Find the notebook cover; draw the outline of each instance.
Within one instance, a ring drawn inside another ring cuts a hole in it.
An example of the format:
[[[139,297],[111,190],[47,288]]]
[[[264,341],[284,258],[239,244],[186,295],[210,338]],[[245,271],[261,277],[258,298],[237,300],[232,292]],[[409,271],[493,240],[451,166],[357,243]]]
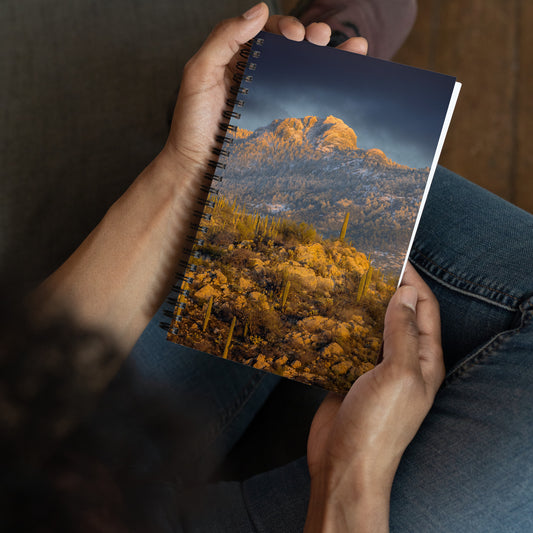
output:
[[[276,35],[262,32],[252,43],[240,86],[231,115],[206,206],[204,223],[182,279],[167,339],[173,342],[263,370],[339,392],[346,392],[357,377],[374,366],[381,347],[385,309],[401,277],[460,85],[451,77],[304,42],[293,42]]]

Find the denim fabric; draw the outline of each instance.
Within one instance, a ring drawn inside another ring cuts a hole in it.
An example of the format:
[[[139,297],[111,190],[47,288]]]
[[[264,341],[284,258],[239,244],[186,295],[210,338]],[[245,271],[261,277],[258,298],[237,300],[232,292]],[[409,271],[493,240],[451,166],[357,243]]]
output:
[[[533,530],[533,306],[533,217],[445,169],[438,168],[410,258],[435,293],[441,306],[442,328],[447,377],[424,424],[404,455],[394,482],[391,501],[391,531],[529,532]],[[235,366],[165,344],[160,333],[155,331],[154,322],[142,336],[131,357],[143,374],[194,388],[200,386],[214,407],[211,423],[218,440],[230,446],[265,398],[272,382],[248,368]],[[208,487],[206,494],[209,512],[191,512],[178,527],[176,519],[169,530],[253,532],[282,531],[301,531],[304,525],[310,478],[303,458],[284,467],[254,477],[242,483],[221,483]],[[172,515],[172,500],[161,502],[167,514]]]
[[[159,323],[166,320],[163,314],[165,306],[162,306],[138,340],[127,361],[128,369],[134,368],[134,374],[143,378],[136,380],[136,386],[149,392],[153,389],[164,390],[169,402],[174,402],[176,411],[186,408],[202,419],[201,426],[195,428],[200,433],[195,440],[199,478],[206,479],[210,476],[241,436],[281,378],[277,376],[181,346],[176,345],[166,340],[166,332],[159,327]]]
[[[430,195],[410,257],[438,297],[441,308],[444,351],[448,373],[431,412],[403,458],[395,479],[391,503],[391,531],[414,531],[525,532],[533,529],[533,217],[487,192],[440,168]]]

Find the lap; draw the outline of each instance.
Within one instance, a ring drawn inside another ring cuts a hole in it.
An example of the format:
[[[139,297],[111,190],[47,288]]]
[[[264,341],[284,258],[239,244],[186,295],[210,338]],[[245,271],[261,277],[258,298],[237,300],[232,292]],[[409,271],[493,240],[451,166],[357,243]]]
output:
[[[391,503],[391,531],[530,531],[533,525],[533,463],[532,458],[533,428],[530,423],[533,417],[533,280],[530,267],[533,261],[533,217],[448,171],[441,170],[437,176],[415,242],[411,258],[439,299],[442,317],[443,345],[447,369],[447,377],[435,400],[434,406],[403,458],[394,482]]]
[[[405,531],[530,531],[533,521],[533,463],[531,459],[533,404],[533,283],[529,268],[533,261],[533,217],[448,171],[440,168],[437,172],[410,258],[436,294],[441,307],[444,350],[448,375],[432,410],[403,458],[394,483],[391,504],[391,529]],[[309,485],[305,459],[273,471],[261,474],[241,484],[220,484],[209,489],[210,498],[225,503],[211,506],[212,514],[201,518],[207,524],[211,520],[222,532],[226,520],[234,530],[248,531],[252,522],[257,531],[269,531],[283,523],[286,531],[301,531],[305,517]],[[200,387],[219,412],[225,412],[225,398],[231,402],[255,380],[262,381],[264,375],[211,358],[189,352],[178,352],[153,325],[139,341],[133,360],[144,375],[193,388]],[[256,397],[256,406],[262,403],[275,383],[267,380]],[[246,516],[239,529],[232,521]],[[232,437],[225,439],[227,448],[236,439]],[[251,409],[244,421],[249,421],[255,412]],[[283,521],[290,514],[291,520]]]

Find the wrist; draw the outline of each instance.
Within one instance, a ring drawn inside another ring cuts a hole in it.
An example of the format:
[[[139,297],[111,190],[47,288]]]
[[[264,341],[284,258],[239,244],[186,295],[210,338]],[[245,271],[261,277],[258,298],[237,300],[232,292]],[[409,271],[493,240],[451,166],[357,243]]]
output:
[[[324,470],[312,476],[311,485],[311,493],[305,529],[305,533],[353,532],[351,531],[379,533],[388,532],[390,493],[392,481],[384,480],[369,475],[365,468],[353,468],[353,473],[343,469],[342,473],[331,470]]]

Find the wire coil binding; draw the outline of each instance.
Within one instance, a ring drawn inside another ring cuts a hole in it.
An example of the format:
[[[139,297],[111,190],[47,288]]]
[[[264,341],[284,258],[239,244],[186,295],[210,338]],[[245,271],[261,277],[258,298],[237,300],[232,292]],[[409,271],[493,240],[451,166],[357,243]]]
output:
[[[246,61],[236,61],[236,71],[232,78],[235,84],[231,86],[229,92],[231,96],[227,98],[225,102],[227,107],[222,114],[223,121],[219,123],[219,133],[215,138],[217,145],[211,151],[215,157],[207,162],[209,169],[203,174],[207,182],[199,187],[202,195],[197,202],[203,208],[192,211],[194,218],[197,222],[190,225],[191,232],[186,238],[186,243],[183,250],[187,258],[180,261],[176,281],[171,290],[172,293],[177,293],[176,297],[170,296],[166,302],[173,307],[164,311],[164,315],[171,322],[161,322],[160,327],[164,329],[171,335],[177,334],[179,325],[190,298],[190,290],[199,264],[194,260],[201,260],[202,253],[198,248],[204,244],[212,216],[212,211],[216,207],[219,190],[214,184],[222,182],[224,174],[216,172],[226,170],[226,162],[231,154],[229,148],[235,139],[227,133],[237,132],[237,127],[229,121],[241,119],[241,113],[234,109],[244,107],[246,102],[243,98],[249,94],[249,88],[245,85],[253,82],[253,75],[248,72],[256,70],[258,64],[254,61],[261,56],[261,50],[251,50],[253,45],[262,46],[264,41],[261,37],[250,40],[240,51],[239,56]]]

